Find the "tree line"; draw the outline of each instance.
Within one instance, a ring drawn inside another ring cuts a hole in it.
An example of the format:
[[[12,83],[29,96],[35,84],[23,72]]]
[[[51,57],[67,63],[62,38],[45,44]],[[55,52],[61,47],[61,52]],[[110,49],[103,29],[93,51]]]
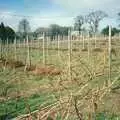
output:
[[[48,28],[42,27],[37,28],[34,32],[31,32],[31,29],[29,21],[26,19],[22,19],[19,23],[18,27],[18,31],[16,32],[15,33],[14,29],[8,26],[5,26],[3,22],[0,25],[0,38],[2,43],[4,44],[8,41],[6,40],[9,39],[9,42],[13,42],[14,38],[16,37],[23,40],[24,39],[26,38],[26,35],[33,36],[35,38],[43,34],[43,31],[47,37],[49,35],[51,38],[52,41],[54,39],[56,35],[66,36],[68,35],[68,31],[72,29],[74,31],[78,31],[80,36],[81,32],[88,32],[92,35],[98,33],[98,30],[100,22],[105,18],[109,16],[103,11],[98,10],[100,11],[96,11],[89,13],[89,14],[84,16],[82,15],[78,15],[74,20],[74,27],[68,26],[70,27],[65,26],[61,26],[56,24],[51,24]],[[102,29],[101,33],[105,35],[108,35],[109,33],[109,28],[107,25],[106,27]],[[118,28],[113,28],[112,31],[112,36],[119,33],[120,31]],[[118,13],[118,20],[120,20],[120,13]],[[120,28],[120,25],[119,26]]]
[[[15,36],[15,32],[12,28],[8,26],[4,26],[4,25],[3,21],[0,25],[0,41],[3,45],[4,44],[8,42],[8,43],[13,42]],[[8,40],[8,41],[7,42],[7,40]]]

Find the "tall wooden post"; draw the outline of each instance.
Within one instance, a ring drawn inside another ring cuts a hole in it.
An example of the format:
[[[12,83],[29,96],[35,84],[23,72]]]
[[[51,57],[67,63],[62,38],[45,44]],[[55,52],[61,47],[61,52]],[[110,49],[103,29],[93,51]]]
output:
[[[19,50],[21,46],[21,40],[19,38]]]
[[[16,37],[15,35],[14,44],[14,58],[16,62],[17,58],[17,54],[16,56],[17,49],[16,44],[17,42],[16,41]]]
[[[87,37],[88,45],[88,63],[90,59],[90,35],[88,31],[88,39]]]
[[[31,63],[30,52],[29,40],[29,36],[27,34],[27,42],[28,54],[28,65],[31,66]]]
[[[120,33],[119,31],[118,39],[120,40]]]
[[[96,39],[96,34],[94,35],[95,45],[95,50],[97,47],[97,43],[96,41],[97,37]]]
[[[24,48],[26,48],[26,39],[24,39]]]
[[[6,48],[7,46],[6,52],[6,56],[8,59],[9,51],[9,39],[7,37],[7,43]]]
[[[58,58],[60,55],[60,36],[58,34]]]
[[[85,38],[84,34],[82,38],[83,42],[83,49],[85,49]]]
[[[49,47],[49,39],[50,41],[49,36],[47,36],[46,39],[46,54],[47,58],[46,59],[46,64],[49,57],[49,51],[48,53],[49,49],[48,51]]]
[[[0,37],[0,56],[2,59],[2,39]]]
[[[69,60],[68,64],[69,70],[69,78],[71,81],[71,31],[69,29],[68,34],[68,52]]]
[[[30,47],[33,48],[33,37],[31,37],[31,43]],[[32,48],[31,51],[32,53]]]
[[[109,27],[109,47],[108,45],[109,49],[108,47],[109,53],[109,83],[111,83],[111,39],[112,41],[111,32],[112,28],[110,24]]]
[[[45,65],[45,35],[43,31],[43,46],[42,44],[43,48],[42,46],[43,50],[43,65]]]
[[[27,67],[30,67],[31,66],[31,62],[30,53],[29,40],[28,35],[26,36],[27,44],[27,58],[26,65],[24,71],[26,71]]]

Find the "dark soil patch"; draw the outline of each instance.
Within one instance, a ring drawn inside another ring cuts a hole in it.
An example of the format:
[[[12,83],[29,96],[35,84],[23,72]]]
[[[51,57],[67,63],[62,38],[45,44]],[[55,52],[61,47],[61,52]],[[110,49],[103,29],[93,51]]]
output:
[[[114,42],[112,41],[111,45],[117,45],[116,42]]]
[[[30,71],[35,75],[60,75],[62,71],[52,66],[40,66],[34,67],[36,66],[32,66],[30,67],[26,70]]]
[[[114,48],[112,48],[111,51],[112,54],[116,56],[117,56],[117,50]]]
[[[68,49],[66,48],[61,49],[60,47],[60,49],[56,48],[45,48],[45,50],[52,50],[59,51],[57,50],[62,51],[68,51]],[[29,47],[32,49],[39,50],[43,50],[43,48]]]
[[[52,50],[59,51],[57,50],[62,51],[68,51],[70,49],[66,48],[58,48],[60,49],[56,48],[45,48],[45,50]],[[39,47],[41,48],[35,47],[30,47],[30,49],[37,50],[43,50],[43,48]],[[79,49],[73,48],[72,51],[79,51]],[[21,48],[22,48],[22,47],[21,46]]]
[[[71,50],[75,52],[79,51],[79,49],[74,48]]]
[[[35,65],[30,65],[32,66],[29,66],[25,69],[28,71],[33,71],[37,68],[36,67]]]
[[[93,52],[101,52],[104,51],[100,48],[95,48],[94,47]]]
[[[81,51],[85,52],[89,50],[86,48],[82,49]]]
[[[21,61],[16,61],[11,59],[7,59],[1,58],[0,61],[0,66],[3,66],[11,68],[19,68],[24,66],[23,62]]]
[[[108,44],[105,42],[103,42],[99,45],[104,45],[104,46]]]

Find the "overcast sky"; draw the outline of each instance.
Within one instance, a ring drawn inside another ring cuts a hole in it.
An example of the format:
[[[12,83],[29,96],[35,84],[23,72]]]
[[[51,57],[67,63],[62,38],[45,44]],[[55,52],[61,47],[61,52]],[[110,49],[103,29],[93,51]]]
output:
[[[102,10],[106,12],[109,16],[109,18],[103,20],[100,24],[100,29],[109,24],[110,24],[113,26],[117,26],[118,23],[117,18],[117,13],[120,12],[120,0],[0,0],[0,22],[3,21],[4,21],[5,24],[11,26],[16,30],[19,22],[23,17],[12,16],[15,15],[20,15],[30,16],[32,17],[26,18],[29,20],[31,27],[33,30],[37,28],[38,27],[46,27],[53,23],[63,25],[73,25],[74,19],[74,17],[80,14],[85,15],[92,11],[98,10]]]

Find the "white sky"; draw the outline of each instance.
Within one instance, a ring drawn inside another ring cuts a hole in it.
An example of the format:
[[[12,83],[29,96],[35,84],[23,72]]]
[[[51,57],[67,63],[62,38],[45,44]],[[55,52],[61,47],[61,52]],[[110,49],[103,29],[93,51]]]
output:
[[[38,27],[46,27],[53,23],[61,25],[73,25],[73,23],[74,17],[80,14],[85,15],[92,11],[98,10],[102,10],[109,14],[108,15],[110,17],[104,20],[100,23],[100,29],[101,29],[107,25],[110,24],[113,26],[117,26],[117,13],[120,12],[120,0],[48,0],[51,1],[52,5],[55,7],[55,6],[59,6],[61,8],[54,8],[51,12],[48,7],[48,10],[44,11],[40,10],[42,11],[39,13],[35,12],[35,13],[28,14],[34,17],[27,19],[29,20],[32,30],[34,30]],[[0,10],[0,12],[3,12],[3,14],[0,13],[0,22],[3,21],[4,21],[5,25],[8,25],[12,27],[16,30],[19,22],[22,18],[16,17],[15,16],[13,17],[10,15],[19,14],[13,9],[6,9],[4,10]],[[20,13],[23,15],[28,15],[25,13]],[[41,0],[36,0],[39,1]],[[28,1],[30,0],[26,0]]]

